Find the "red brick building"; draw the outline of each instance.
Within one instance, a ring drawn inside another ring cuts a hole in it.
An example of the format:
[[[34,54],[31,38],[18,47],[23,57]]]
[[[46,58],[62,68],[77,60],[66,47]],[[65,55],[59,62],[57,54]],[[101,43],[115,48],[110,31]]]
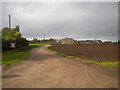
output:
[[[73,38],[69,38],[65,37],[67,38],[61,40],[60,43],[63,44],[77,44],[77,41],[72,39]]]

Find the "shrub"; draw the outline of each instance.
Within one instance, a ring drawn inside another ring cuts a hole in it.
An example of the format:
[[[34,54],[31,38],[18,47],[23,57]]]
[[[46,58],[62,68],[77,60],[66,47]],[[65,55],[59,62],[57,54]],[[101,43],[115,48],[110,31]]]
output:
[[[21,37],[21,34],[18,27],[17,27],[13,29],[5,28],[2,29],[2,48],[3,50],[7,50],[11,49],[10,46],[11,43],[16,43],[16,48],[19,48],[24,46],[28,46],[29,43],[27,39],[26,41],[26,38]]]

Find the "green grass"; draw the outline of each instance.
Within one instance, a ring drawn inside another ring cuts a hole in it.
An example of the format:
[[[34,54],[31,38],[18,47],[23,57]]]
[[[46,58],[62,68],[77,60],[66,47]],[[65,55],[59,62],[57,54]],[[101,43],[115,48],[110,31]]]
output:
[[[46,49],[46,50],[57,55],[59,55],[65,57],[67,56],[58,52],[53,51],[47,48]]]
[[[92,63],[97,64],[102,66],[113,67],[120,67],[120,63],[118,62],[99,62],[92,60],[87,60],[79,58],[76,58],[76,60],[81,60],[88,63]]]
[[[64,54],[50,50],[51,49],[46,48],[46,50],[57,55],[63,56],[69,58],[76,59],[74,60],[79,60],[83,61],[87,63],[93,63],[101,66],[112,67],[120,67],[120,63],[118,62],[99,62],[92,60],[87,60],[80,58],[72,56],[68,56]]]
[[[95,61],[91,60],[81,60],[88,63],[97,63]]]
[[[7,51],[3,51],[2,54],[2,62],[0,62],[2,65],[3,69],[8,69],[6,68],[11,67],[17,64],[20,64],[26,61],[26,60],[31,54],[31,50],[40,46],[44,46],[44,44],[34,43],[30,43],[29,46],[24,47],[17,49]]]
[[[97,62],[96,64],[103,66],[107,66],[116,67],[120,67],[120,63],[118,62]]]
[[[46,44],[34,43],[30,43],[29,46],[35,47],[44,46]]]
[[[74,56],[65,56],[68,58],[74,58]]]

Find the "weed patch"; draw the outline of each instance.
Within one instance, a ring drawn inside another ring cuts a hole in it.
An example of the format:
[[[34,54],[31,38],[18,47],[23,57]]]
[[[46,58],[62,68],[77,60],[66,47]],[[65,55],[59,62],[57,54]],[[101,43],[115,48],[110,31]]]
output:
[[[65,56],[68,58],[74,58],[74,56]]]
[[[120,67],[120,63],[118,62],[97,62],[96,64],[104,66],[108,66],[115,67]]]

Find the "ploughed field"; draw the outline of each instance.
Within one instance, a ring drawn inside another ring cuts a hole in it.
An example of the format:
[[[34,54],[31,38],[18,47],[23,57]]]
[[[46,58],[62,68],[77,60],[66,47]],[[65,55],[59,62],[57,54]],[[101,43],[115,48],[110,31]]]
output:
[[[83,59],[92,60],[103,62],[118,62],[118,45],[116,44],[81,44],[79,45],[53,45],[50,47],[48,48],[51,49],[53,51],[59,52],[63,54],[65,54],[71,56],[79,57]]]

